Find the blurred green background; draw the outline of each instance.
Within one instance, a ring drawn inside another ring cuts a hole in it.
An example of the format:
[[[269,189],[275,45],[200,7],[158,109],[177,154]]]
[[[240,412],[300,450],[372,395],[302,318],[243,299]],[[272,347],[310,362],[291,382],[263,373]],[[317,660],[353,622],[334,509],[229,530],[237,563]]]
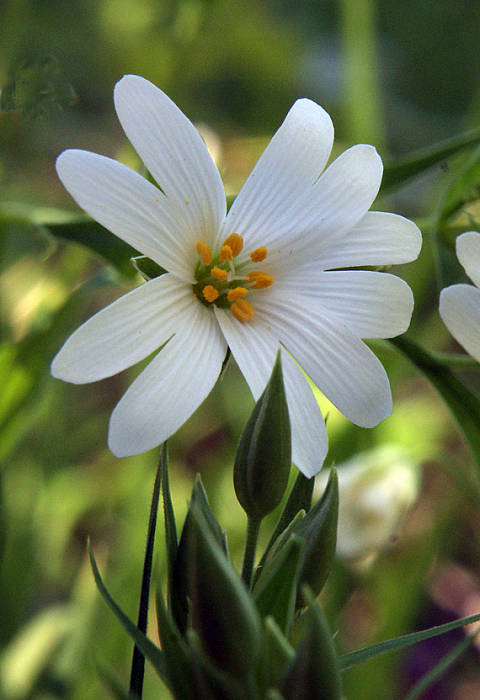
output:
[[[81,322],[136,283],[80,245],[55,240],[43,226],[53,214],[38,207],[76,209],[55,175],[54,160],[65,147],[85,148],[138,165],[115,117],[111,91],[124,73],[139,73],[161,87],[195,123],[203,125],[205,139],[215,154],[229,195],[234,194],[296,97],[309,96],[330,111],[336,128],[336,153],[356,142],[374,143],[383,157],[396,156],[479,124],[480,108],[480,4],[460,0],[336,0],[301,1],[167,0],[4,0],[0,5],[0,87],[0,252],[1,336],[0,359],[0,552],[0,697],[10,700],[108,697],[98,669],[107,668],[127,685],[131,644],[97,594],[85,555],[86,536],[90,536],[109,589],[125,610],[135,618],[149,503],[158,452],[118,461],[105,447],[108,416],[137,369],[88,387],[66,385],[49,377],[49,364],[58,347]],[[470,489],[472,460],[445,406],[423,377],[389,345],[375,346],[390,375],[394,397],[394,415],[371,432],[352,426],[320,397],[321,404],[329,412],[330,464],[377,445],[396,442],[411,451],[423,480],[420,494],[396,541],[367,567],[354,568],[339,561],[324,599],[341,647],[346,650],[479,610],[462,608],[459,581],[466,575],[478,602],[480,595],[478,502]],[[238,557],[246,520],[233,496],[231,469],[236,441],[253,404],[248,389],[233,365],[204,404],[171,441],[171,477],[177,517],[181,523],[195,472],[201,471],[215,514],[228,531],[231,549]],[[403,698],[407,687],[449,648],[430,646],[415,655],[385,656],[346,674],[346,696],[357,700]],[[411,284],[417,300],[411,333],[425,347],[446,350],[455,346],[440,322],[432,252],[426,239],[420,260],[398,271]],[[375,206],[422,219],[431,216],[450,177],[449,166],[438,167]],[[461,699],[480,696],[478,657],[474,647],[451,671],[430,697]],[[434,584],[454,566],[453,593],[442,598]],[[148,669],[144,698],[166,697]],[[164,570],[162,531],[158,528],[157,575]],[[453,258],[452,280],[461,276]],[[470,373],[469,382],[478,384],[478,373]]]

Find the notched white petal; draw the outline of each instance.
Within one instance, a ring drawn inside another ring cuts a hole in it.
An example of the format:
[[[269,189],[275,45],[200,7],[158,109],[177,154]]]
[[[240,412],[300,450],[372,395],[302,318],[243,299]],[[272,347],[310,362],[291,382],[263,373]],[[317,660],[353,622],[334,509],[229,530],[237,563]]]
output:
[[[458,258],[465,270],[467,274],[477,287],[480,287],[480,233],[473,231],[463,233],[456,238],[456,250]]]
[[[480,289],[467,284],[456,284],[443,289],[440,295],[440,314],[444,323],[452,335],[473,358],[480,362]]]

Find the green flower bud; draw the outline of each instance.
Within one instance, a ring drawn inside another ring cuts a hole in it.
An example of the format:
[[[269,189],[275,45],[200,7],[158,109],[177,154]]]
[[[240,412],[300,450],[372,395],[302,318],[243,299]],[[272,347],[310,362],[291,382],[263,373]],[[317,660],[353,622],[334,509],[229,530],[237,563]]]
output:
[[[239,501],[249,517],[255,520],[261,519],[276,508],[280,502],[286,489],[291,462],[291,431],[282,373],[280,355],[279,351],[269,382],[254,409],[242,434],[236,456],[234,468],[234,486]]]

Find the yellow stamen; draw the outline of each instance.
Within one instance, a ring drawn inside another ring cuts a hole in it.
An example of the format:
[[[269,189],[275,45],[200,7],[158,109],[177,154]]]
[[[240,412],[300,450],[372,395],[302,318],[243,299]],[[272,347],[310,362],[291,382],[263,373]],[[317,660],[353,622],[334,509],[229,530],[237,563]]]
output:
[[[266,288],[270,286],[274,283],[274,277],[266,273],[254,271],[249,273],[248,276],[249,281],[253,283],[252,289],[261,289]]]
[[[203,288],[202,293],[205,299],[209,302],[213,302],[218,298],[219,294],[218,290],[214,287],[211,285],[207,285]]]
[[[203,265],[207,266],[211,264],[213,256],[210,247],[205,241],[201,240],[196,243],[196,250],[203,264]]]
[[[229,302],[233,302],[239,299],[243,299],[248,294],[248,290],[246,288],[242,287],[239,286],[230,290],[227,295],[227,299]]]
[[[227,271],[223,269],[216,266],[214,266],[210,271],[212,275],[213,276],[217,279],[221,281],[224,281],[227,277]]]
[[[237,320],[242,321],[247,321],[254,317],[255,312],[253,307],[251,303],[246,299],[240,299],[233,302],[230,308],[233,314]]]
[[[256,263],[261,262],[267,257],[267,249],[264,247],[260,247],[250,253],[250,257],[252,261],[252,262]]]
[[[227,260],[232,260],[233,258],[233,253],[232,248],[228,245],[223,245],[220,251],[220,262],[222,263],[226,261]]]
[[[232,251],[233,257],[236,257],[241,251],[243,247],[243,238],[237,233],[233,233],[228,236],[224,242],[224,246],[225,245],[230,247]]]

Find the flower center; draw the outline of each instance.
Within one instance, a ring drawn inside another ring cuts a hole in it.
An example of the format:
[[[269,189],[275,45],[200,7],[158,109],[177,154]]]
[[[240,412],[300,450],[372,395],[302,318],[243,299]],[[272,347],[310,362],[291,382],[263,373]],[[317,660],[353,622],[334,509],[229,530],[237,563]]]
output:
[[[268,250],[264,247],[260,247],[250,253],[250,260],[240,262],[235,260],[243,249],[243,237],[236,233],[232,233],[224,241],[218,252],[213,253],[209,245],[202,240],[197,242],[196,249],[199,259],[196,266],[195,273],[196,282],[193,286],[194,293],[201,302],[207,306],[215,305],[221,308],[229,308],[234,316],[240,321],[247,321],[253,318],[255,312],[252,303],[247,297],[251,290],[260,290],[271,286],[274,282],[274,277],[260,270],[250,268],[266,259]]]

